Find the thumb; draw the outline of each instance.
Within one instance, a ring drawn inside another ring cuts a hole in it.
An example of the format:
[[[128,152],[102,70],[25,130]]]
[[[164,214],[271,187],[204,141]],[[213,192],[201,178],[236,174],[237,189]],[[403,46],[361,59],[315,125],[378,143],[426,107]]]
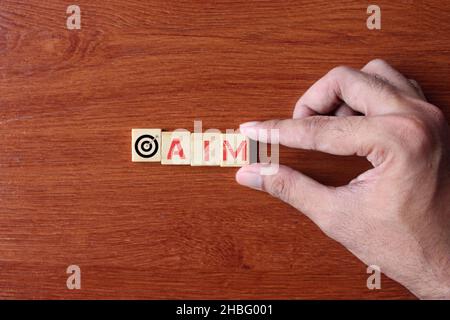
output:
[[[265,191],[274,196],[291,205],[301,211],[322,228],[336,212],[336,208],[342,200],[342,195],[338,196],[338,188],[329,187],[321,184],[305,175],[286,166],[279,166],[277,173],[270,175],[265,175],[261,174],[262,164],[253,164],[241,168],[236,175],[236,179],[239,184],[258,190]]]

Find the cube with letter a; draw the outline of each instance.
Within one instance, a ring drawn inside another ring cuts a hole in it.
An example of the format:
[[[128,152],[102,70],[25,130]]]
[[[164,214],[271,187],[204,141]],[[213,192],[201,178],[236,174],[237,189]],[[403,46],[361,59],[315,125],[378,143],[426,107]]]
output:
[[[164,165],[189,165],[191,161],[191,156],[190,147],[191,143],[190,132],[186,131],[176,131],[172,132],[162,132],[162,138],[161,163]]]
[[[222,147],[222,152],[221,167],[239,167],[250,163],[250,142],[248,138],[244,135],[237,133],[227,133],[221,135]]]

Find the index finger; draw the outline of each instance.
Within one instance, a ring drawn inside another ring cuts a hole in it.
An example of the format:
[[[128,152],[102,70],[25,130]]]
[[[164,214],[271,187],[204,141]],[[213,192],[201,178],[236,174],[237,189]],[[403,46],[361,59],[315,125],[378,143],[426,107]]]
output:
[[[301,118],[305,113],[305,108],[316,112],[320,114],[327,114],[333,111],[344,101],[351,109],[367,115],[377,115],[389,113],[397,111],[401,108],[398,102],[399,97],[399,93],[393,86],[378,78],[355,69],[348,67],[336,67],[329,72],[310,87],[298,101],[295,108],[293,117],[294,119]]]

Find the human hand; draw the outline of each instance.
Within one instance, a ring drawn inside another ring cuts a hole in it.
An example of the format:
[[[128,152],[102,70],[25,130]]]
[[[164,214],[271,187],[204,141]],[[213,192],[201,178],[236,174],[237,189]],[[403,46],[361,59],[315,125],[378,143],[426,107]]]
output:
[[[237,172],[236,179],[241,184],[258,190],[262,190],[288,203],[305,214],[329,236],[342,244],[366,264],[379,266],[382,272],[405,286],[420,298],[450,298],[450,194],[449,127],[441,111],[427,101],[417,83],[407,79],[385,62],[377,59],[367,64],[361,71],[346,67],[335,68],[312,86],[297,102],[292,119],[248,123],[241,125],[240,131],[253,139],[269,143],[270,135],[258,136],[258,129],[279,129],[279,142],[289,147],[321,151],[337,155],[352,155],[365,156],[373,166],[346,185],[338,187],[325,186],[298,172],[282,165],[275,175],[261,175],[261,164],[254,164],[242,168]]]

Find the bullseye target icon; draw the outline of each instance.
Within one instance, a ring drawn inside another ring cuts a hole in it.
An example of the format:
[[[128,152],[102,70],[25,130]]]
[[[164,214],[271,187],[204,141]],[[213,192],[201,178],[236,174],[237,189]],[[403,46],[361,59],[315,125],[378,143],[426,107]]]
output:
[[[137,139],[135,143],[135,150],[138,155],[143,158],[151,158],[158,152],[159,148],[158,140],[152,135],[148,134],[144,134]]]
[[[132,152],[132,162],[161,162],[161,129],[132,129],[132,142],[131,146]]]

